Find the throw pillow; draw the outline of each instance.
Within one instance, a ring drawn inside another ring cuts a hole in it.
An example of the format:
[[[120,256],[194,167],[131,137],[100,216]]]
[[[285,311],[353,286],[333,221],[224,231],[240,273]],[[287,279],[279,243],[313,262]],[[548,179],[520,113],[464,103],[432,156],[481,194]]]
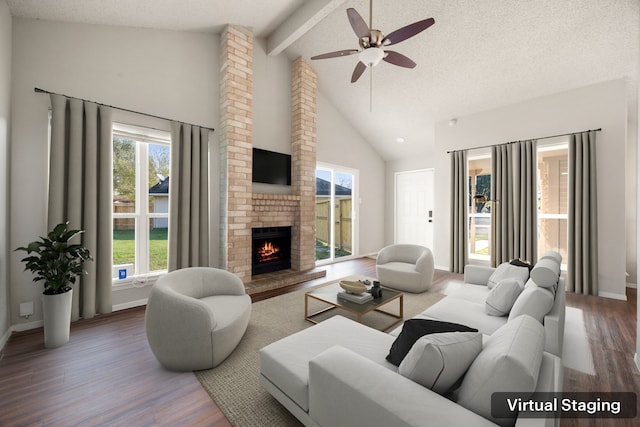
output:
[[[554,295],[550,290],[539,286],[531,280],[526,284],[525,288],[515,302],[509,314],[509,321],[516,318],[521,315],[525,314],[532,317],[542,324],[544,319],[544,316],[550,312],[554,303]]]
[[[418,339],[425,335],[436,333],[453,332],[478,332],[478,330],[464,325],[427,319],[410,319],[405,321],[402,330],[393,343],[389,353],[385,359],[396,366],[399,366],[414,344]]]
[[[534,282],[539,286],[546,288],[554,288],[558,282],[560,274],[560,266],[553,258],[543,258],[536,263],[530,274]]]
[[[512,278],[520,280],[521,283],[526,283],[529,277],[529,269],[526,267],[521,267],[513,265],[512,266],[509,262],[505,262],[497,267],[490,277],[487,283],[487,287],[491,289],[498,283],[502,280],[506,278]]]
[[[398,372],[402,375],[440,394],[448,393],[452,388],[462,377],[482,349],[482,334],[470,332],[452,332],[432,334],[419,338],[401,363]]]
[[[511,278],[507,278],[500,281],[489,293],[485,301],[485,310],[487,314],[494,316],[505,316],[510,312],[514,304],[523,290],[523,283],[517,279]]]
[[[516,420],[508,418],[493,418],[491,411],[491,395],[496,392],[517,392],[526,400],[535,390],[543,357],[545,337],[543,326],[529,316],[521,316],[508,322],[493,333],[485,342],[482,350],[472,363],[464,376],[460,388],[456,390],[455,401],[460,405],[502,426],[513,426]]]

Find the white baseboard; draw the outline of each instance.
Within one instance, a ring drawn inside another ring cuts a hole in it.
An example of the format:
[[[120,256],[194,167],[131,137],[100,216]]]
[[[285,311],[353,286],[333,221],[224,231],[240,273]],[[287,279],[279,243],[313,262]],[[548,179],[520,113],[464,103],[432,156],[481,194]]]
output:
[[[628,288],[636,289],[637,288],[637,284],[635,283],[631,283],[627,282],[626,285],[627,289]]]
[[[443,266],[435,265],[434,268],[438,270],[450,271],[450,267],[448,266]]]
[[[638,370],[640,371],[640,357],[638,353],[635,353],[634,357],[634,361]]]
[[[626,296],[627,295],[608,292],[599,292],[597,296],[607,298],[625,301],[628,301]]]
[[[118,311],[136,307],[143,306],[147,304],[148,298],[143,299],[137,300],[111,306],[113,311]]]
[[[34,329],[41,327],[43,327],[43,320],[39,320],[37,321],[14,324],[12,327],[12,331],[20,332],[23,331]]]

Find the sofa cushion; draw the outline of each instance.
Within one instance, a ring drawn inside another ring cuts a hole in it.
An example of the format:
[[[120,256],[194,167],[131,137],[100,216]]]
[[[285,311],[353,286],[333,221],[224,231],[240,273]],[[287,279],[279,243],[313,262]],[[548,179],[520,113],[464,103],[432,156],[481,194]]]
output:
[[[558,282],[560,271],[560,266],[554,258],[543,258],[536,263],[530,274],[531,278],[537,285],[546,288],[555,288]]]
[[[498,283],[502,280],[506,278],[513,278],[517,279],[521,281],[521,283],[526,283],[529,277],[529,269],[526,267],[521,267],[513,265],[508,262],[506,262],[499,265],[490,277],[487,283],[488,288],[491,289]]]
[[[483,349],[473,362],[467,371],[460,387],[456,392],[455,399],[460,405],[500,425],[513,425],[516,419],[493,418],[491,412],[491,397],[494,392],[520,392],[524,398],[528,398],[535,389],[543,355],[545,337],[542,325],[530,316],[523,315],[507,323],[486,340]]]
[[[437,333],[421,337],[417,340],[401,363],[398,372],[402,375],[440,394],[448,393],[451,389],[460,379],[482,349],[482,334],[471,332],[451,332],[447,333]]]
[[[453,283],[450,281],[446,290],[447,297],[461,299],[481,304],[484,304],[488,294],[491,290],[486,286],[466,283]]]
[[[526,284],[524,289],[513,305],[509,314],[509,321],[524,314],[528,315],[532,317],[542,324],[545,316],[551,311],[554,303],[554,295],[551,290],[538,286],[531,278]]]
[[[398,367],[402,361],[409,352],[416,341],[420,338],[428,334],[448,332],[478,332],[478,330],[464,325],[434,320],[422,319],[410,319],[405,321],[401,332],[397,337],[391,346],[389,353],[385,359]]]
[[[484,302],[478,303],[456,298],[446,297],[430,307],[416,317],[431,319],[467,325],[471,327],[477,328],[480,333],[490,335],[507,322],[507,317],[490,316],[486,314]]]
[[[557,251],[553,251],[552,250],[545,252],[539,259],[539,260],[546,259],[552,259],[554,260],[560,265],[562,261],[562,256]]]
[[[415,264],[395,261],[394,261],[378,265],[377,268],[387,271],[395,271],[410,272],[415,273],[416,271]]]
[[[496,286],[491,289],[485,301],[485,309],[487,314],[494,316],[505,316],[510,312],[513,305],[523,289],[523,284],[519,279],[509,278],[505,278],[496,284]]]

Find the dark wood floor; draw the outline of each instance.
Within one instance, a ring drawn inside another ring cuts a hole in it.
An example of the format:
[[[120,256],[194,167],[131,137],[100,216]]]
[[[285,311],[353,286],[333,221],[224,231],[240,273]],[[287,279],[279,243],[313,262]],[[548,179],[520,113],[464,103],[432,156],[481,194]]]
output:
[[[42,329],[13,335],[0,356],[0,426],[157,426],[230,426],[229,422],[202,388],[193,374],[169,372],[160,367],[149,349],[144,331],[144,308],[140,307],[73,323],[70,342],[57,349],[43,349]],[[564,373],[564,391],[640,391],[640,376],[633,361],[636,332],[636,291],[629,289],[627,302],[571,294],[567,295],[567,306],[582,308],[595,364],[596,376],[568,369]],[[328,265],[326,277],[284,289],[257,294],[251,297],[256,301],[353,274],[375,276],[375,262],[367,258]],[[561,420],[562,427],[639,425],[638,419],[625,421]],[[436,291],[446,286],[441,282],[436,285]]]

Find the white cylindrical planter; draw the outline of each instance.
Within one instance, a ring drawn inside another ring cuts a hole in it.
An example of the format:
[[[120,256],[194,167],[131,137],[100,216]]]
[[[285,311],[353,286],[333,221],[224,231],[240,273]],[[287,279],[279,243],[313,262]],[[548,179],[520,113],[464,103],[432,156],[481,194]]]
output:
[[[61,346],[69,341],[71,316],[72,298],[72,290],[61,294],[47,295],[43,295],[42,299],[43,309],[44,331],[45,348],[55,348]]]

